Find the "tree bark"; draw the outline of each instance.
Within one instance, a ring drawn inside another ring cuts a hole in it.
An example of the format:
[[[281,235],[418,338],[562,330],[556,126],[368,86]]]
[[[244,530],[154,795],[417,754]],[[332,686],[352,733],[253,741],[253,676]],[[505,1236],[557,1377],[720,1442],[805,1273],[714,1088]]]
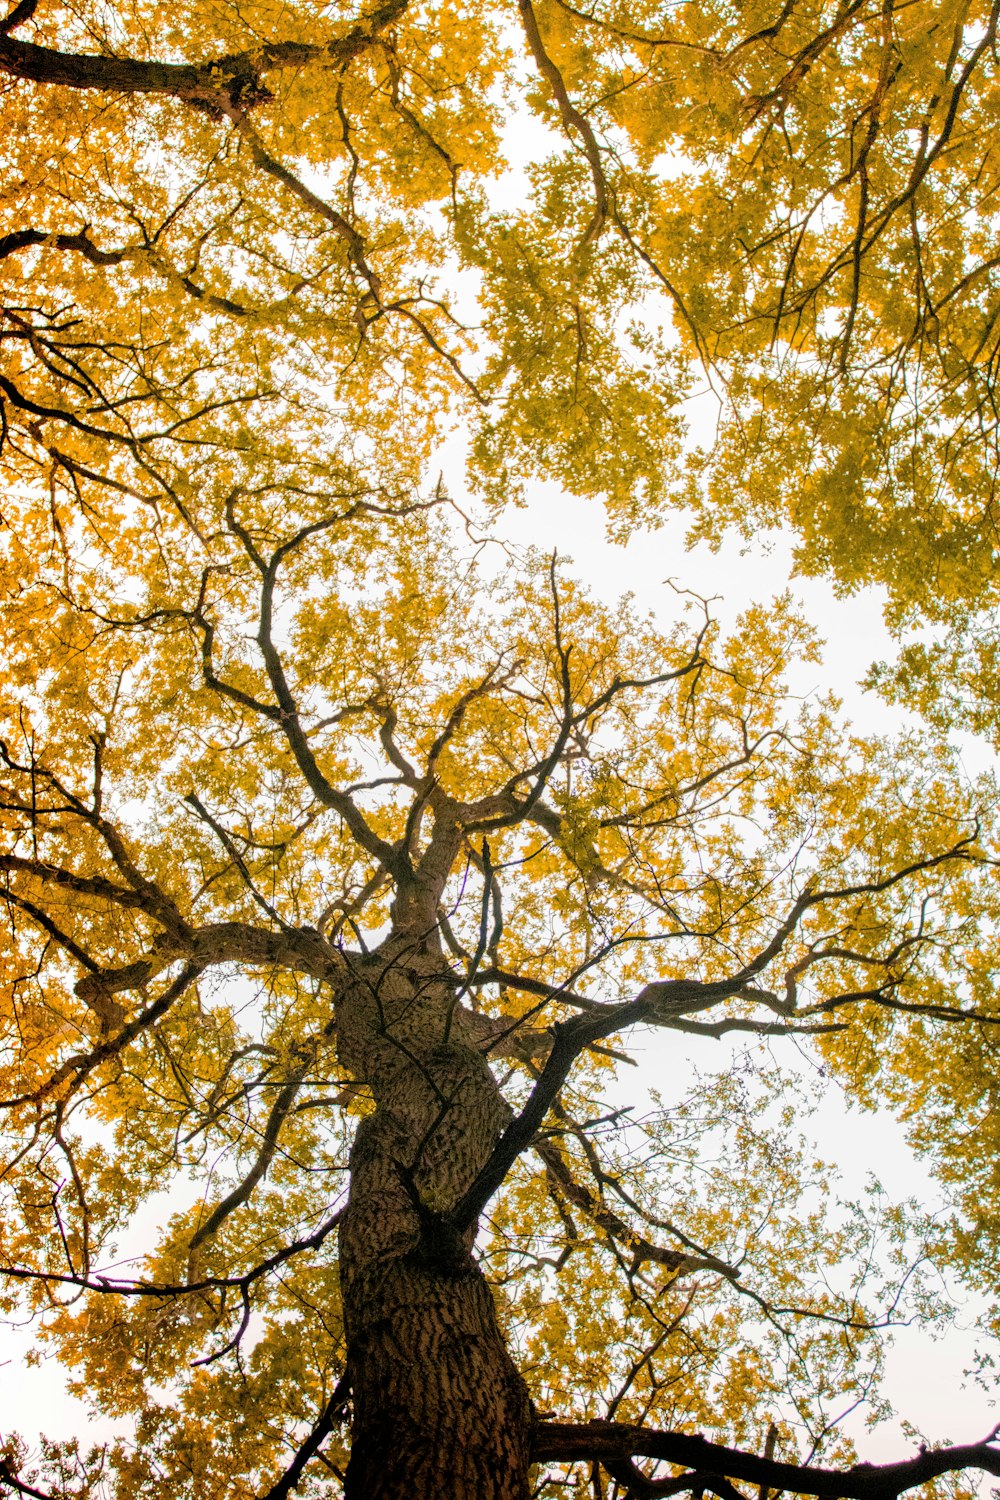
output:
[[[377,1107],[359,1126],[352,1154],[350,1198],[340,1229],[340,1268],[353,1405],[352,1452],[346,1480],[346,1500],[527,1500],[533,1415],[527,1391],[504,1344],[489,1287],[472,1258],[473,1230],[461,1236],[447,1226],[446,1216],[474,1180],[510,1116],[480,1047],[464,1031],[453,980],[434,946],[396,936],[356,968],[338,1003],[338,1046],[341,1060],[355,1078],[370,1084]]]
[[[306,42],[266,42],[251,51],[229,54],[195,64],[171,63],[98,54],[66,53],[13,37],[9,33],[31,18],[36,6],[28,0],[13,11],[0,26],[0,72],[38,83],[118,94],[141,94],[169,96],[220,117],[232,110],[243,112],[271,98],[261,74],[274,69],[299,68],[317,60],[331,67],[343,67],[371,46],[374,39],[402,16],[409,0],[386,0],[345,35],[320,45]]]

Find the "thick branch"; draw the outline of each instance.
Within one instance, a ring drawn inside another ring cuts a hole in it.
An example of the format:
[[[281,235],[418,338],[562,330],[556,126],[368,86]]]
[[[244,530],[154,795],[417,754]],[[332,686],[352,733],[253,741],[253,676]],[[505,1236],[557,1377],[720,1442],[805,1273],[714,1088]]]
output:
[[[285,68],[299,68],[312,61],[339,68],[371,46],[378,34],[401,17],[408,0],[389,0],[369,16],[361,20],[344,36],[323,44],[296,42],[272,42],[244,52],[226,55],[198,63],[171,63],[89,54],[67,53],[19,40],[0,30],[0,72],[37,83],[122,94],[164,95],[218,115],[249,108],[271,97],[262,82],[262,73]],[[26,21],[34,7],[21,7],[18,23]]]
[[[202,971],[202,965],[188,964],[156,1001],[113,1036],[103,1041],[86,1054],[76,1055],[66,1060],[45,1083],[35,1090],[8,1100],[0,1100],[0,1109],[12,1108],[21,1104],[39,1102],[53,1093],[65,1082],[71,1080],[70,1087],[74,1088],[101,1063],[123,1050],[141,1033],[160,1019]]]
[[[52,1492],[40,1490],[20,1479],[4,1461],[0,1459],[0,1487],[8,1487],[18,1494],[31,1497],[35,1500],[58,1500]]]
[[[531,0],[519,0],[519,9],[529,49],[540,72],[548,84],[565,127],[580,139],[590,169],[596,200],[595,210],[584,234],[581,248],[586,249],[598,239],[608,217],[610,194],[596,137],[586,117],[573,105],[561,73],[544,46]]]
[[[265,1176],[276,1151],[280,1132],[313,1057],[310,1050],[281,1089],[272,1107],[264,1130],[260,1149],[253,1165],[245,1177],[216,1207],[191,1238],[189,1248],[193,1252],[207,1239],[214,1235],[228,1216],[249,1199],[258,1182]]]
[[[80,253],[93,264],[107,266],[119,264],[129,253],[125,250],[102,251],[85,232],[72,233],[50,232],[34,229],[25,229],[0,236],[0,260],[25,249],[42,246]]]
[[[321,803],[337,812],[358,844],[397,878],[409,875],[409,863],[404,854],[376,835],[350,796],[332,784],[322,772],[301,722],[298,706],[290,688],[281,657],[272,635],[274,597],[278,568],[286,556],[308,537],[334,523],[330,518],[304,527],[274,552],[268,564],[264,565],[246,529],[240,525],[231,507],[228,515],[230,525],[262,572],[260,623],[257,637],[271,687],[277,701],[279,722],[298,765],[314,797]]]
[[[83,876],[44,861],[25,858],[11,854],[0,854],[0,871],[23,874],[44,882],[59,885],[78,895],[97,897],[128,909],[147,909],[147,902],[143,894],[136,890],[122,887],[101,876]]]
[[[732,977],[710,982],[671,980],[651,982],[633,1000],[617,1005],[595,1005],[566,1023],[553,1025],[555,1040],[544,1068],[521,1113],[507,1127],[478,1176],[451,1213],[455,1226],[463,1230],[471,1226],[502,1184],[508,1171],[542,1126],[577,1057],[587,1047],[627,1027],[643,1023],[693,1029],[696,1024],[684,1019],[694,1013],[709,1009],[729,998],[746,997],[752,981],[776,958],[806,911],[825,901],[834,901],[861,894],[881,893],[910,876],[952,860],[970,860],[974,836],[970,834],[943,853],[916,862],[879,880],[818,892],[809,884],[795,901],[767,944]],[[756,1023],[729,1016],[707,1031],[713,1035],[734,1027],[768,1033],[773,1029],[782,1033],[801,1029],[791,1024]],[[854,992],[853,1000],[874,998],[884,991]]]
[[[328,1403],[303,1443],[283,1476],[267,1491],[261,1500],[284,1500],[297,1485],[305,1466],[318,1451],[338,1420],[342,1418],[350,1398],[350,1387],[345,1376],[338,1383]]]
[[[522,1111],[507,1127],[478,1176],[453,1210],[451,1217],[456,1227],[463,1229],[474,1224],[492,1196],[502,1184],[510,1168],[541,1127],[550,1107],[558,1095],[576,1058],[587,1045],[643,1018],[646,1002],[641,998],[620,1007],[608,1007],[598,1015],[588,1014],[554,1026],[555,1041],[538,1081]]]
[[[555,1182],[568,1200],[579,1208],[613,1240],[629,1250],[637,1266],[649,1260],[679,1274],[696,1270],[711,1269],[731,1278],[738,1276],[739,1272],[713,1256],[679,1252],[654,1244],[630,1226],[601,1198],[575,1179],[558,1146],[552,1140],[535,1142],[535,1148]]]
[[[995,1446],[996,1430],[982,1443],[923,1452],[915,1459],[887,1465],[861,1464],[843,1472],[777,1461],[709,1442],[703,1436],[650,1430],[637,1426],[596,1421],[584,1425],[543,1420],[535,1430],[534,1457],[536,1462],[617,1462],[640,1456],[680,1465],[695,1471],[690,1477],[692,1489],[706,1476],[736,1478],[773,1489],[831,1500],[887,1500],[947,1473],[976,1468],[1000,1476],[1000,1450]]]

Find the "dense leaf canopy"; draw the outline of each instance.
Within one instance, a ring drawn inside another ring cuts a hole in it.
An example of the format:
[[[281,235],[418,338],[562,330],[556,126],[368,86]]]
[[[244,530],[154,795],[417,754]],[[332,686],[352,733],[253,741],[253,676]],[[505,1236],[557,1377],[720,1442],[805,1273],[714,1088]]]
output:
[[[602,502],[621,536],[690,502],[700,534],[794,522],[804,568],[886,585],[894,621],[946,620],[953,635],[916,646],[884,678],[945,728],[961,713],[992,726],[994,365],[997,349],[995,8],[970,3],[600,4],[388,3],[365,15],[310,3],[89,4],[22,0],[0,29],[2,227],[0,861],[7,941],[1,953],[2,1305],[33,1308],[93,1407],[126,1423],[114,1451],[50,1444],[36,1473],[12,1437],[0,1461],[0,1484],[28,1494],[243,1497],[338,1492],[349,1450],[345,1412],[370,1463],[367,1308],[395,1275],[493,1289],[500,1329],[541,1418],[523,1418],[539,1494],[740,1493],[739,1485],[877,1500],[972,1465],[1000,1467],[989,1445],[858,1476],[837,1413],[878,1388],[884,1329],[902,1317],[947,1318],[941,1269],[983,1290],[996,1323],[998,844],[991,779],[970,786],[940,734],[864,741],[839,725],[834,703],[791,701],[782,674],[818,646],[788,599],[753,607],[725,638],[700,599],[672,595],[659,620],[588,594],[562,559],[504,544],[500,511],[542,479]],[[895,1107],[950,1195],[943,1215],[868,1198],[839,1204],[797,1118],[809,1108],[785,1051],[795,1044],[862,1104]],[[707,382],[719,400],[714,443],[685,443],[685,405]],[[630,1087],[629,1051],[653,1034],[662,1094]],[[467,492],[453,499],[437,471],[456,431],[467,460]],[[717,1074],[695,1073],[684,1036],[727,1049]],[[930,670],[946,654],[967,676],[942,697]],[[116,1247],[159,1215],[139,1258],[116,1264]]]

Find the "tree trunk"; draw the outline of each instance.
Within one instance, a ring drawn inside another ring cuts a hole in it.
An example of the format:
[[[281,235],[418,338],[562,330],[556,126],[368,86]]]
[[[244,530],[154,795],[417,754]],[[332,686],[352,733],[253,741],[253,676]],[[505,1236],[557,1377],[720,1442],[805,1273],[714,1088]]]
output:
[[[462,1033],[453,982],[439,954],[396,937],[358,967],[338,1006],[338,1048],[343,1065],[372,1088],[377,1108],[359,1127],[351,1159],[351,1193],[340,1231],[341,1278],[354,1415],[346,1500],[527,1500],[531,1404],[498,1328],[491,1291],[471,1258],[474,1231],[459,1237],[442,1219],[474,1180],[510,1115],[480,1049]]]

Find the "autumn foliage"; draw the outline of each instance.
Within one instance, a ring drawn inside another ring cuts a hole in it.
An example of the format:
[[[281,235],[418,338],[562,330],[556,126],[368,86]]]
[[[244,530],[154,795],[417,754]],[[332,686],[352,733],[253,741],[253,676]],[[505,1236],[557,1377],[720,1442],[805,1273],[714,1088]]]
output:
[[[313,3],[21,3],[0,26],[2,140],[0,877],[7,937],[0,952],[0,1298],[6,1313],[31,1311],[93,1409],[121,1423],[112,1446],[56,1435],[37,1452],[0,1428],[0,1491],[58,1497],[517,1497],[777,1494],[884,1500],[920,1485],[957,1497],[1000,1461],[994,1440],[859,1469],[838,1413],[878,1394],[886,1331],[901,1319],[948,1320],[942,1273],[981,1291],[996,1322],[998,842],[993,779],[969,780],[947,738],[957,722],[995,733],[995,367],[998,351],[996,4],[851,0],[684,4],[393,0],[365,13]],[[656,619],[588,592],[565,559],[505,542],[502,513],[543,481],[603,506],[618,538],[689,506],[695,535],[793,525],[800,569],[883,586],[903,654],[876,675],[930,726],[884,742],[854,734],[830,698],[790,699],[785,671],[820,648],[789,598],[759,602],[725,635],[703,599],[668,590]],[[895,1109],[949,1196],[945,1216],[870,1195],[843,1204],[805,1129],[800,1057],[860,1106]],[[717,400],[713,442],[686,436],[686,402],[707,388]]]

